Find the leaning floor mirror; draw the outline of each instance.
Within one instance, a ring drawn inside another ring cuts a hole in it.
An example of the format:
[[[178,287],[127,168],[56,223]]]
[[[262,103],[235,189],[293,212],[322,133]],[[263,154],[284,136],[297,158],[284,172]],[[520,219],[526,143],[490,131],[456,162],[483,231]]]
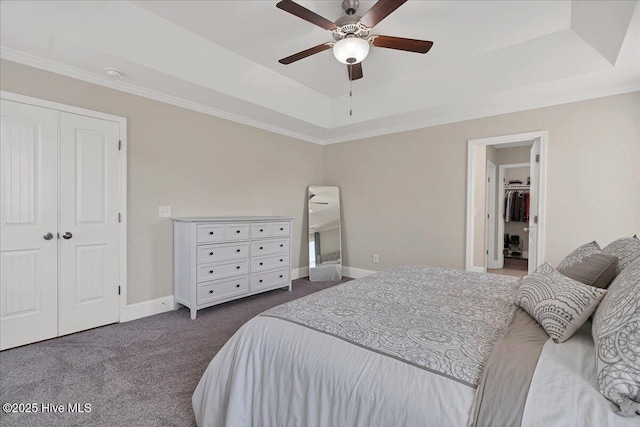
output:
[[[340,204],[339,191],[338,187],[330,186],[310,186],[308,190],[308,213],[309,235],[309,281],[325,281],[340,280],[342,276],[341,253]]]

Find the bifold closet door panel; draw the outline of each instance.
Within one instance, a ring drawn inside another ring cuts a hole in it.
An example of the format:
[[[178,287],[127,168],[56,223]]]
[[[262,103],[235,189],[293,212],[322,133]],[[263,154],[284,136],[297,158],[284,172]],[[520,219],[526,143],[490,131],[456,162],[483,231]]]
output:
[[[59,334],[62,335],[119,321],[119,229],[118,216],[120,199],[119,194],[119,154],[118,147],[119,125],[114,122],[67,113],[60,113],[59,183],[60,187],[60,261]]]
[[[0,150],[0,349],[6,349],[57,336],[58,303],[57,286],[57,221],[57,181],[58,111],[2,100],[0,104],[1,121]]]

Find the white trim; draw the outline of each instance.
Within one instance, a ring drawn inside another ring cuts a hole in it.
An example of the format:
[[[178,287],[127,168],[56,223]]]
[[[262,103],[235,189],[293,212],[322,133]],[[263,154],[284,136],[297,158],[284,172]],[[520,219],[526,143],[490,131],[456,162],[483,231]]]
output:
[[[126,127],[126,118],[105,113],[64,104],[42,99],[19,94],[2,90],[0,90],[0,98],[6,100],[60,111],[109,121],[116,122],[122,126],[123,122]]]
[[[468,271],[484,273],[486,273],[486,269],[485,267],[471,266],[473,267],[469,270]]]
[[[111,79],[105,76],[88,72],[78,68],[5,47],[0,47],[0,58],[69,77],[157,101],[220,118],[243,124],[256,128],[320,145],[324,144],[324,140],[286,129],[217,109],[133,84]]]
[[[495,206],[496,196],[496,182],[498,175],[497,165],[489,160],[486,161],[487,178],[494,178],[492,183],[489,179],[486,183],[485,211],[488,216],[485,220],[485,248],[487,252],[485,259],[485,268],[499,268],[496,263],[498,263],[495,251],[496,244],[495,240],[496,232],[496,222],[497,214]],[[493,195],[493,203],[489,203],[491,199]],[[488,233],[491,228],[494,233]],[[493,168],[493,172],[489,171]],[[492,228],[490,225],[492,222]]]
[[[522,167],[529,167],[531,166],[529,162],[525,163],[515,163],[511,164],[499,165],[499,185],[498,194],[501,194],[502,196],[499,200],[499,211],[501,215],[504,210],[504,197],[505,185],[504,181],[505,173],[506,169],[510,169]],[[504,236],[505,223],[502,219],[498,224],[498,236]],[[504,255],[501,250],[498,255],[498,269],[504,267]]]
[[[342,269],[343,277],[347,277],[355,279],[361,278],[377,273],[377,271],[370,270],[357,268],[353,267],[343,266]]]
[[[120,322],[126,322],[173,310],[174,299],[173,295],[168,296],[146,301],[125,306],[121,313]]]
[[[540,145],[540,171],[538,195],[537,260],[538,266],[544,262],[545,214],[546,197],[547,147],[547,130],[539,131],[469,140],[468,141],[467,184],[466,235],[465,268],[468,271],[473,271],[473,244],[474,240],[473,207],[473,201],[475,197],[475,191],[473,183],[473,179],[475,172],[475,157],[474,148],[479,146],[498,145],[509,143],[525,141],[538,141]]]
[[[119,160],[120,210],[121,215],[120,238],[120,271],[119,282],[120,290],[119,313],[120,320],[122,321],[124,311],[127,306],[127,119],[123,117],[77,107],[46,100],[5,91],[0,91],[0,99],[41,107],[55,110],[114,122],[119,125],[119,139],[122,143],[122,148],[119,152]]]
[[[295,280],[301,278],[308,277],[309,273],[309,268],[310,267],[306,266],[304,267],[296,268],[291,270],[291,280]]]
[[[377,271],[357,268],[354,267],[342,266],[342,276],[356,279],[368,276],[377,273]],[[309,268],[310,267],[306,266],[295,269],[292,269],[291,274],[292,280],[308,277],[309,273]]]

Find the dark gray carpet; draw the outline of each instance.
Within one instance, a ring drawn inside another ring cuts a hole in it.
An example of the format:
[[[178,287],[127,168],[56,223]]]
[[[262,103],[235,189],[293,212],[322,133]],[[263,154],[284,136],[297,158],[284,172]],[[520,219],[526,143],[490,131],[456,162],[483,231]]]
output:
[[[14,426],[67,426],[80,425],[105,426],[195,426],[191,402],[192,393],[211,359],[242,324],[266,309],[334,285],[341,282],[310,282],[304,278],[293,281],[293,291],[276,290],[198,311],[197,320],[190,320],[189,311],[185,308],[125,323],[111,325],[6,351],[0,352],[0,403],[37,403],[36,407],[41,410],[41,404],[64,405],[64,413],[44,413],[30,414],[0,413],[0,423],[3,427]],[[90,412],[68,413],[68,403],[91,404]]]

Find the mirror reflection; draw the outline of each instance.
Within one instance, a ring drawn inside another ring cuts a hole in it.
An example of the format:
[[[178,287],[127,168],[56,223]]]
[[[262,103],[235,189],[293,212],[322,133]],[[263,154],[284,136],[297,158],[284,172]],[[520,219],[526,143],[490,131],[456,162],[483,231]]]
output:
[[[339,189],[333,186],[310,186],[308,190],[309,257],[309,281],[323,281],[338,280],[342,279],[341,264],[341,239]]]

